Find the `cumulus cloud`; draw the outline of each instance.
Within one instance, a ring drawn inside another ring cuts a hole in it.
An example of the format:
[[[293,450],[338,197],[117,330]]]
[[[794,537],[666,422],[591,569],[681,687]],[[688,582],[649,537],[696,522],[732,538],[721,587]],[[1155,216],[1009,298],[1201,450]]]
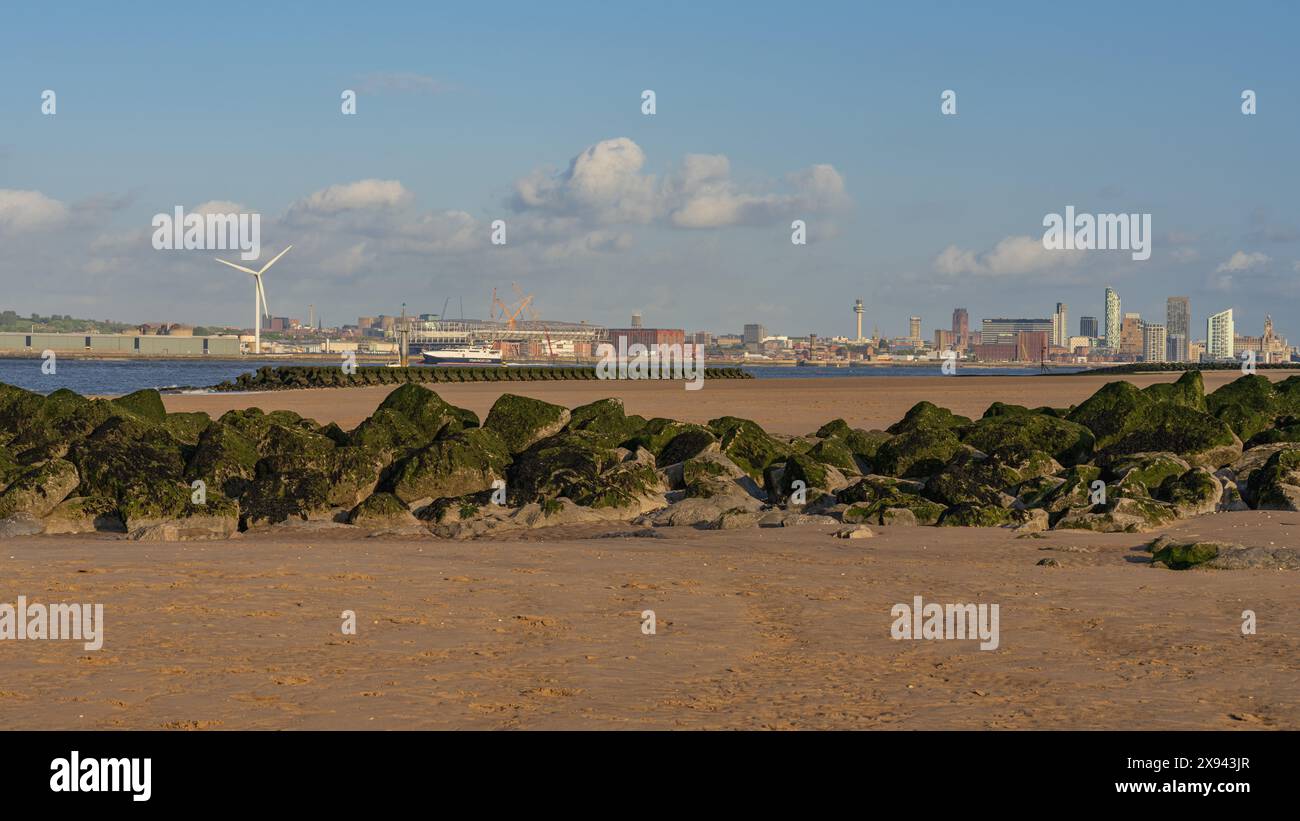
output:
[[[11,236],[33,231],[47,230],[57,227],[68,220],[70,209],[66,204],[33,190],[0,189],[0,236]]]
[[[1216,273],[1236,273],[1256,269],[1268,264],[1272,259],[1263,253],[1255,252],[1248,253],[1238,250],[1226,261],[1220,264],[1216,269]]]
[[[295,202],[289,209],[289,217],[316,216],[332,216],[342,212],[400,208],[410,203],[413,197],[398,180],[365,179],[355,182],[330,186]]]
[[[966,275],[985,277],[1013,277],[1057,271],[1070,268],[1082,261],[1083,251],[1051,250],[1044,248],[1041,238],[1026,236],[1005,237],[987,252],[977,252],[950,245],[935,258],[933,265],[936,272],[949,276]]]
[[[730,162],[726,155],[687,154],[678,169],[662,178],[643,172],[647,156],[633,140],[623,137],[598,142],[576,155],[562,173],[540,168],[516,181],[510,204],[515,212],[574,217],[599,225],[629,225],[662,224],[686,229],[770,224],[787,219],[812,216],[848,207],[850,200],[842,177],[831,165],[818,165],[787,175],[783,191],[748,190],[732,180]]]

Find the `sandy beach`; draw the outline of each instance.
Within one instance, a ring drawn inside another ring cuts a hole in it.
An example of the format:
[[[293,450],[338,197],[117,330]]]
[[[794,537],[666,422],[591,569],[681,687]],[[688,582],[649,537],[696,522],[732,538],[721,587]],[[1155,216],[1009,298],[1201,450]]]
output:
[[[700,391],[685,391],[681,382],[643,381],[578,381],[438,384],[431,387],[447,401],[474,411],[482,419],[501,393],[513,393],[571,407],[613,396],[623,400],[628,413],[703,423],[720,416],[733,415],[752,419],[771,432],[794,435],[810,433],[832,418],[844,418],[852,427],[883,428],[899,420],[912,405],[923,399],[977,419],[993,401],[1037,407],[1042,405],[1067,406],[1084,400],[1104,384],[1122,378],[1142,387],[1159,382],[1174,382],[1180,373],[1165,373],[1121,377],[1081,376],[953,376],[895,377],[881,376],[708,381]],[[252,406],[290,410],[323,423],[332,421],[349,430],[373,412],[393,386],[282,391],[254,394],[165,395],[164,399],[168,412],[203,411],[216,417],[228,410]],[[1206,371],[1203,376],[1207,393],[1241,376],[1240,372]],[[1260,371],[1276,382],[1296,372]]]
[[[12,728],[236,729],[241,728],[896,728],[1299,729],[1300,578],[1293,570],[1177,571],[1153,568],[1141,547],[1157,535],[1058,531],[1031,537],[1004,529],[873,526],[873,539],[837,540],[827,525],[721,531],[674,527],[632,537],[633,525],[595,524],[516,532],[467,542],[394,535],[366,537],[353,527],[317,523],[254,530],[228,541],[145,544],[106,534],[13,538],[3,545],[4,601],[99,602],[106,612],[104,649],[87,652],[78,641],[0,641],[0,724]],[[659,383],[547,383],[438,386],[445,399],[484,414],[500,392],[512,391],[572,406],[610,395],[623,397],[629,412],[701,421],[728,413],[751,417],[773,431],[804,434],[837,415],[861,427],[885,427],[921,398],[976,417],[993,401],[1059,406],[1081,401],[1107,380],[1095,377],[864,378],[714,382],[698,393]],[[238,395],[167,396],[168,409],[219,413],[234,407],[284,408],[350,428],[372,411],[392,387]],[[903,641],[891,639],[892,606],[917,596],[928,602],[999,604],[1001,624],[998,649],[981,651],[976,641]],[[1297,546],[1300,513],[1249,511],[1183,520],[1158,532],[1261,546]],[[1242,635],[1244,610],[1257,613],[1258,633]],[[357,613],[356,635],[341,632],[344,610]],[[655,611],[656,634],[641,632],[644,610]],[[1238,376],[1208,373],[1207,391]],[[1175,376],[1135,377],[1140,386]]]
[[[76,642],[0,642],[0,724],[10,728],[390,728],[895,728],[1299,729],[1300,578],[1285,571],[1174,571],[1151,568],[1137,549],[1149,536],[1055,532],[1036,540],[989,528],[879,528],[873,540],[840,541],[823,525],[733,532],[664,528],[665,538],[589,538],[621,528],[588,527],[503,540],[458,542],[281,529],[224,543],[147,544],[93,537],[13,540],[3,552],[6,589],[47,601],[93,601],[105,604],[105,647],[89,653]],[[929,601],[998,603],[1001,612],[1000,647],[982,652],[974,641],[897,641],[890,638],[891,607],[918,595]],[[1259,543],[1295,539],[1300,514],[1245,512],[1182,522],[1168,532]],[[1258,635],[1241,635],[1241,612],[1258,613]],[[343,610],[357,612],[357,635],[341,634]],[[640,613],[655,610],[656,634],[642,634]],[[1059,559],[1060,567],[1037,566],[1044,556]]]

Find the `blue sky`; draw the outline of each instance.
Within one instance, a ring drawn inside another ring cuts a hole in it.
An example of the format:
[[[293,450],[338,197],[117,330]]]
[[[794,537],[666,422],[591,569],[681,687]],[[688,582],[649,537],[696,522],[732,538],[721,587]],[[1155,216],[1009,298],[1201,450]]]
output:
[[[652,324],[723,331],[758,320],[777,333],[848,333],[856,296],[868,302],[867,324],[900,335],[910,314],[923,315],[925,330],[947,326],[953,306],[969,307],[971,316],[1047,316],[1056,301],[1069,302],[1071,317],[1101,316],[1103,287],[1116,287],[1127,310],[1161,319],[1167,294],[1191,296],[1194,328],[1212,311],[1234,306],[1239,328],[1256,333],[1266,311],[1293,341],[1300,340],[1300,210],[1297,206],[1300,77],[1294,4],[1093,3],[1077,8],[1025,3],[775,4],[496,3],[473,9],[380,3],[226,3],[195,13],[172,4],[58,4],[7,9],[0,37],[0,275],[10,308],[132,320],[249,323],[249,287],[201,251],[160,252],[149,246],[151,215],[215,202],[263,213],[263,259],[291,241],[296,247],[266,278],[274,313],[303,317],[311,301],[330,323],[399,310],[438,311],[447,296],[482,316],[492,290],[519,282],[546,317],[619,325],[636,309]],[[1155,234],[1151,261],[1100,251],[1065,260],[1034,253],[1044,215],[1070,206],[1089,212],[1150,212]],[[505,218],[511,237],[505,249],[488,245],[488,223]],[[809,245],[789,244],[791,218],[809,222]],[[339,114],[340,91],[358,90],[358,115]],[[958,116],[938,112],[943,89],[957,91]],[[1242,89],[1258,93],[1258,115],[1240,114]],[[57,91],[58,114],[41,116],[40,92]],[[640,93],[657,93],[656,115],[640,114]],[[579,175],[565,174],[574,157],[595,148]]]

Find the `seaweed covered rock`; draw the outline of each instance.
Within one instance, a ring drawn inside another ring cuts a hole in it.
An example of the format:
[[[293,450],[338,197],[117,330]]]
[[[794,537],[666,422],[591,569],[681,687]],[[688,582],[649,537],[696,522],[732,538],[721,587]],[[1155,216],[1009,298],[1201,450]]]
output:
[[[1215,512],[1218,508],[1224,491],[1223,486],[1217,477],[1206,468],[1193,468],[1178,476],[1167,477],[1153,494],[1156,498],[1169,504],[1179,518],[1187,518]]]
[[[1092,454],[1095,438],[1090,429],[1081,424],[1047,415],[1027,412],[1005,412],[982,418],[964,429],[961,436],[961,441],[987,453],[996,449],[1017,446],[1027,450],[1045,452],[1065,467],[1088,461]]]
[[[1242,442],[1223,421],[1183,405],[1160,403],[1151,403],[1134,411],[1119,431],[1097,442],[1107,462],[1118,457],[1147,452],[1172,452],[1193,465],[1215,469],[1234,463],[1242,454]]]
[[[484,426],[498,435],[511,454],[521,453],[540,441],[559,433],[568,423],[571,417],[570,411],[566,408],[539,400],[510,394],[504,394],[499,397],[490,410]]]
[[[119,514],[116,500],[103,497],[74,496],[66,499],[55,507],[43,520],[45,534],[72,534],[96,532],[125,532],[126,527]]]
[[[1274,419],[1283,408],[1271,381],[1259,374],[1249,374],[1220,387],[1205,398],[1209,413],[1226,424],[1243,440],[1247,440],[1272,426]]]
[[[1200,371],[1192,370],[1184,373],[1173,383],[1156,383],[1141,390],[1143,394],[1155,401],[1182,405],[1203,412],[1208,410],[1204,388],[1204,381]]]
[[[74,463],[61,459],[55,459],[33,466],[13,480],[0,496],[0,519],[23,515],[39,518],[46,516],[68,497],[81,481]]]
[[[582,499],[594,498],[602,491],[601,475],[619,464],[621,460],[615,449],[607,446],[598,434],[582,431],[573,431],[559,434],[543,440],[517,456],[508,471],[508,487],[524,503],[566,497],[582,505]]]
[[[1300,511],[1300,450],[1285,449],[1274,452],[1262,467],[1252,472],[1247,482],[1247,497],[1258,509]]]
[[[333,498],[336,444],[327,437],[299,429],[272,425],[262,446],[262,456],[256,465],[254,481],[244,494],[241,503],[241,513],[245,527],[282,522],[291,519],[307,520],[332,518],[331,510],[338,506]]]
[[[899,477],[921,477],[931,475],[941,470],[964,447],[957,436],[948,428],[930,425],[912,428],[895,436],[880,446],[871,464],[876,472]]]
[[[1166,479],[1183,475],[1191,468],[1188,462],[1173,453],[1164,452],[1154,453],[1133,453],[1117,459],[1108,465],[1108,471],[1121,486],[1129,487],[1138,486],[1148,495],[1153,495]]]
[[[25,465],[65,456],[73,445],[89,436],[109,419],[118,416],[138,418],[124,413],[108,400],[85,398],[67,389],[60,389],[44,397],[7,385],[0,399],[0,420],[5,431],[13,435],[7,445],[12,450],[17,461]]]
[[[842,419],[836,419],[818,429],[814,436],[828,444],[834,443],[842,446],[864,463],[869,464],[882,444],[892,438],[892,434],[885,431],[852,428]],[[857,468],[861,469],[863,465],[859,464]],[[847,465],[836,465],[840,467],[847,467]]]
[[[78,495],[111,498],[117,501],[122,518],[129,529],[160,520],[183,517],[195,512],[190,484],[185,478],[186,463],[182,445],[161,428],[130,417],[112,417],[85,439],[74,444],[67,457],[76,465],[81,480],[78,489]]]
[[[1118,381],[1106,384],[1068,414],[1068,421],[1083,425],[1095,435],[1095,448],[1101,448],[1125,428],[1131,416],[1141,409],[1157,403],[1152,397],[1143,393],[1130,382]]]
[[[957,429],[971,424],[971,419],[957,415],[946,409],[927,401],[921,401],[908,410],[903,419],[886,429],[888,433],[896,435],[902,434],[922,428]]]
[[[665,466],[679,464],[708,452],[718,452],[721,447],[716,436],[706,428],[696,425],[683,425],[675,436],[657,452],[653,452],[657,465]]]
[[[919,483],[873,475],[864,477],[855,483],[839,491],[836,495],[839,501],[850,506],[842,513],[843,521],[851,523],[875,523],[879,524],[900,523],[927,525],[935,524],[945,509],[944,505],[921,496]],[[899,511],[908,511],[909,517],[900,516]]]
[[[147,420],[160,423],[166,419],[167,413],[158,390],[145,389],[111,400],[113,405],[135,415]]]
[[[1041,508],[1054,515],[1059,515],[1070,509],[1091,508],[1096,504],[1093,500],[1099,492],[1104,490],[1104,484],[1099,485],[1101,474],[1101,469],[1091,465],[1076,465],[1063,474],[1059,483],[1048,483],[1035,490],[1023,489],[1020,498],[1022,505],[1031,508]]]
[[[623,401],[617,398],[608,398],[573,408],[567,430],[583,430],[614,437],[621,443],[633,437],[646,426],[647,420],[639,415],[627,416]]]
[[[843,471],[855,474],[861,473],[862,469],[852,448],[843,438],[836,437],[821,440],[806,451],[807,456],[822,464],[831,466]]]
[[[962,451],[939,472],[927,481],[923,492],[925,496],[948,506],[971,504],[1009,507],[1014,498],[1006,492],[1021,481],[1020,473],[993,456],[981,458],[969,451]]]
[[[348,524],[374,529],[398,528],[417,525],[418,521],[403,502],[392,494],[381,492],[370,495],[351,510],[348,516]]]
[[[1163,536],[1152,541],[1147,547],[1152,555],[1152,563],[1161,563],[1173,570],[1189,569],[1212,561],[1225,549],[1232,547],[1226,543],[1210,541],[1186,542],[1179,542]]]
[[[1071,508],[1053,524],[1054,529],[1078,529],[1102,532],[1147,532],[1167,525],[1178,519],[1177,512],[1169,505],[1149,497],[1109,497],[1107,503],[1087,508]]]
[[[494,482],[504,481],[511,458],[504,443],[494,431],[483,428],[473,428],[437,440],[406,458],[394,466],[391,482],[393,495],[409,505],[423,499],[437,499],[455,497],[481,492],[492,488]]]
[[[1015,511],[996,505],[963,503],[949,508],[942,514],[937,523],[940,526],[989,527],[998,527],[1018,523]]]
[[[350,435],[352,444],[391,454],[398,454],[421,448],[440,436],[479,426],[478,418],[473,412],[449,404],[434,392],[418,384],[403,384],[390,393],[371,416],[362,422]]]
[[[708,427],[719,439],[721,452],[757,481],[762,481],[765,469],[775,463],[784,460],[791,452],[790,447],[769,434],[753,421],[732,416],[726,416],[708,421]]]
[[[257,445],[234,426],[219,420],[208,425],[200,436],[189,462],[185,476],[191,480],[202,480],[208,488],[229,498],[237,499],[247,491],[256,476],[256,468],[259,457]]]

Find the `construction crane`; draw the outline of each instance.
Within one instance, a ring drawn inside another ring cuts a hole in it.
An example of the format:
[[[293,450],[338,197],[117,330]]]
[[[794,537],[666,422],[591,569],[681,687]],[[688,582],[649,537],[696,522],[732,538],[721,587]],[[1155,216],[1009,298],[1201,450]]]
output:
[[[513,330],[519,317],[530,305],[533,299],[533,295],[524,295],[516,283],[511,283],[520,302],[513,309],[500,299],[495,288],[493,290],[491,314],[491,318],[498,321],[504,320],[507,328]]]

